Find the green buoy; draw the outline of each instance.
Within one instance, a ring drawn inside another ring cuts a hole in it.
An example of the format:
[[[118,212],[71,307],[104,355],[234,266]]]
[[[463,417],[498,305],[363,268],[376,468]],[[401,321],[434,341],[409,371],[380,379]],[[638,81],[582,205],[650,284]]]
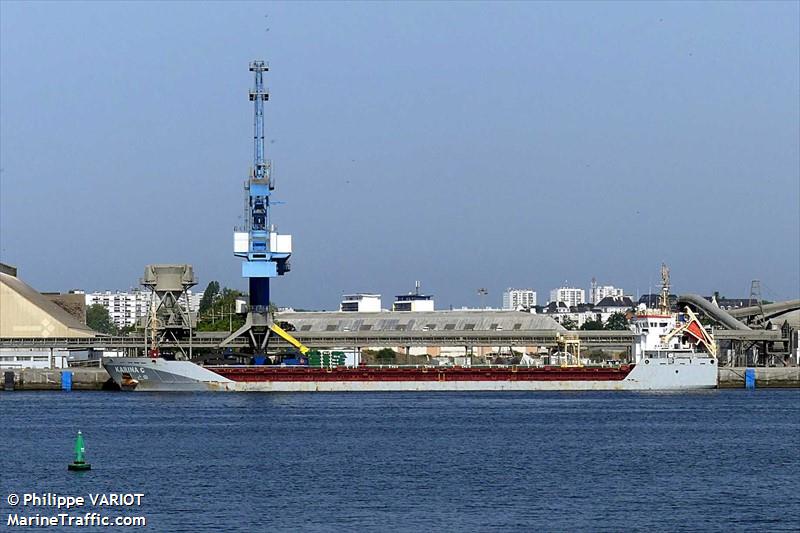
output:
[[[75,453],[76,457],[74,462],[68,465],[68,470],[77,471],[91,470],[91,465],[85,462],[84,457],[85,451],[84,440],[81,431],[78,431],[78,433],[75,444]]]

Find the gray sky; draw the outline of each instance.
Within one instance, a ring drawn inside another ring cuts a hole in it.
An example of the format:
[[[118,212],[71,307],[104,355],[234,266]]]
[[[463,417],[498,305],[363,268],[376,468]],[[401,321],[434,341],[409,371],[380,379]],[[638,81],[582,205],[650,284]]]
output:
[[[244,289],[238,260],[232,256],[232,229],[241,216],[242,185],[252,160],[252,106],[245,95],[253,82],[247,64],[256,57],[270,61],[267,139],[277,181],[273,221],[294,239],[293,271],[273,283],[273,299],[280,305],[334,309],[343,291],[375,291],[384,294],[384,306],[419,279],[441,307],[479,304],[476,288],[489,288],[487,303],[498,305],[505,286],[533,287],[545,301],[549,290],[565,281],[586,288],[592,276],[636,295],[656,286],[661,260],[671,265],[675,291],[747,297],[751,278],[761,279],[765,298],[797,298],[800,293],[800,10],[798,2],[718,3],[324,3],[0,3],[0,260],[20,266],[22,278],[40,290],[123,289],[136,284],[148,262],[193,263],[203,288],[209,280]]]

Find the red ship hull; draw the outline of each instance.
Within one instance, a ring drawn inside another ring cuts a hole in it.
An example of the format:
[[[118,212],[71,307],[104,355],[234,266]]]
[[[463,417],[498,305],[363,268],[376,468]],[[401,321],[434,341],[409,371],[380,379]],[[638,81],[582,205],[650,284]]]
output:
[[[205,368],[236,382],[427,382],[458,381],[462,382],[525,381],[621,381],[630,373],[635,365],[623,365],[619,367],[557,367],[553,366],[533,368],[521,367],[451,367],[444,368],[370,367],[349,368],[345,367],[328,368],[302,367],[259,367],[213,366]]]

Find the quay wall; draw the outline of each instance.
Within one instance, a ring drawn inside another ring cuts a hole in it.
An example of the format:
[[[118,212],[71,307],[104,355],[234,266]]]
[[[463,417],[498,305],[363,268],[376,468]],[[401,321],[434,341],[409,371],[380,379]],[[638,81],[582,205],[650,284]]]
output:
[[[5,374],[10,371],[14,371],[14,390],[61,390],[61,369],[27,369],[0,369],[0,392],[4,391]],[[102,390],[106,382],[111,378],[104,368],[71,368],[66,370],[72,373],[72,390]]]
[[[756,367],[755,372],[756,388],[796,388],[800,387],[800,367]],[[745,388],[745,367],[719,367],[719,388]]]

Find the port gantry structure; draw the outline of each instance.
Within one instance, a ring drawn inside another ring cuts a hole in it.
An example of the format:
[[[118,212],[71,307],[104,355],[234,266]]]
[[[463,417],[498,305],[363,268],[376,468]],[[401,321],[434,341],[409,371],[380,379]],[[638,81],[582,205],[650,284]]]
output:
[[[290,270],[291,235],[281,235],[277,232],[270,215],[271,194],[275,187],[271,162],[266,158],[265,143],[264,105],[269,99],[269,94],[264,84],[264,74],[270,69],[264,60],[253,60],[248,69],[254,74],[254,86],[249,92],[249,99],[254,105],[253,165],[244,186],[244,218],[243,225],[234,229],[234,256],[245,259],[241,264],[242,276],[249,281],[249,306],[245,324],[219,343],[220,348],[231,345],[238,339],[245,338],[257,361],[263,362],[270,336],[274,334],[284,339],[305,353],[308,349],[274,323],[270,310],[270,279],[284,274]]]

